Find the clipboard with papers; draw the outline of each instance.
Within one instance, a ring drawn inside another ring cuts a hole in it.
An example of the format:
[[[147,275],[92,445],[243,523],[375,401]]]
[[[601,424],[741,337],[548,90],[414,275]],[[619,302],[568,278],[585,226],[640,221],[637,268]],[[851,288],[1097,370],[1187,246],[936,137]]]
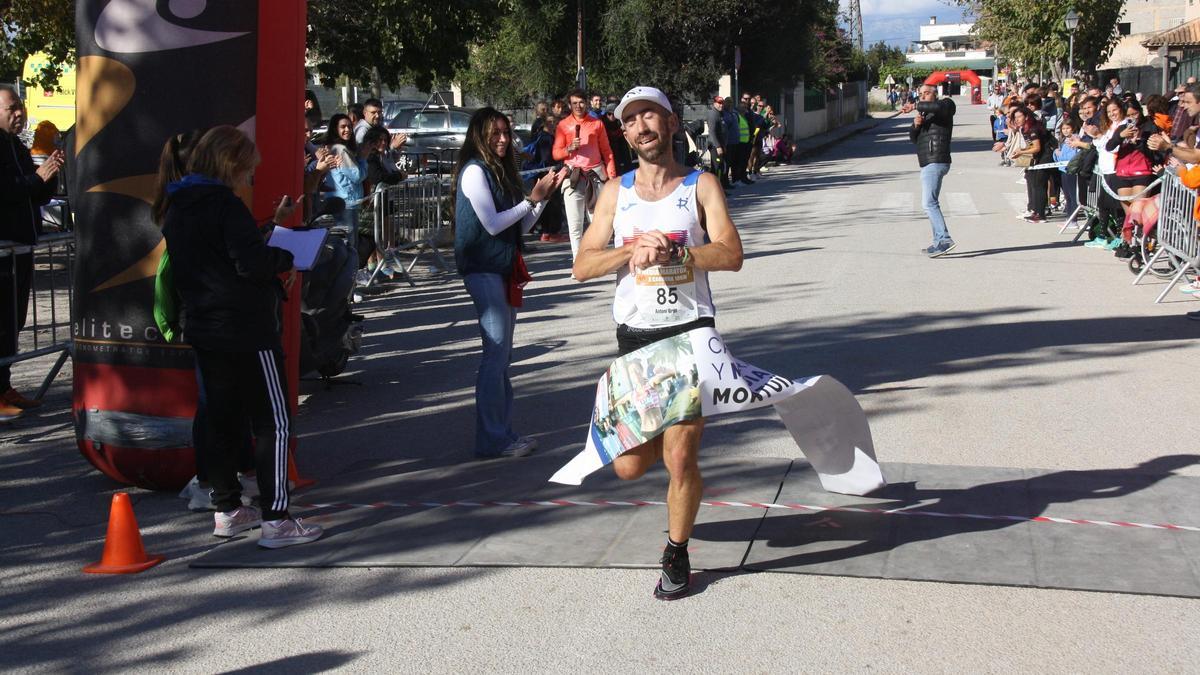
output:
[[[267,245],[287,250],[293,254],[294,266],[301,271],[308,271],[312,269],[323,247],[328,235],[328,229],[322,228],[305,230],[293,229],[278,226],[273,229]]]

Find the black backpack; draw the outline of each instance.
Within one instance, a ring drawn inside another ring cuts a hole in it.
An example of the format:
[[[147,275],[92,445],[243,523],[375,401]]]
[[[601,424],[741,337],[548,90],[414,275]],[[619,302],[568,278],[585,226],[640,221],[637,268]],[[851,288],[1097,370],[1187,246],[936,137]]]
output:
[[[1079,176],[1082,180],[1089,181],[1092,179],[1095,167],[1098,161],[1098,152],[1092,144],[1088,147],[1081,150],[1070,160],[1066,168],[1067,173]]]

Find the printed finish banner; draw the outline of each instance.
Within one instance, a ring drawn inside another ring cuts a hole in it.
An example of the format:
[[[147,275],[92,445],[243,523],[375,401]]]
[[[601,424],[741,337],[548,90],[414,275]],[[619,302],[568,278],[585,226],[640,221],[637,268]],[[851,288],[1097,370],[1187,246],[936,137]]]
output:
[[[747,364],[730,354],[719,334],[713,328],[701,328],[654,343],[615,360],[599,381],[586,448],[549,480],[578,486],[587,475],[612,462],[617,456],[662,434],[666,428],[681,421],[773,405],[806,458],[816,470],[826,491],[861,495],[887,485],[877,464],[867,418],[850,391],[838,381],[825,375],[796,381]]]
[[[189,346],[166,343],[158,332],[152,314],[155,275],[166,244],[149,211],[156,195],[156,175],[162,147],[170,135],[225,124],[239,127],[254,139],[264,160],[255,175],[252,212],[262,220],[270,216],[272,198],[298,194],[303,169],[298,152],[302,120],[299,113],[303,92],[305,3],[237,0],[79,0],[75,9],[78,62],[76,77],[76,123],[68,145],[71,206],[75,210],[77,255],[74,273],[73,314],[74,421],[78,448],[93,465],[116,480],[156,489],[178,488],[193,475],[192,418],[198,401],[193,358]],[[272,122],[259,129],[255,123],[260,107]]]

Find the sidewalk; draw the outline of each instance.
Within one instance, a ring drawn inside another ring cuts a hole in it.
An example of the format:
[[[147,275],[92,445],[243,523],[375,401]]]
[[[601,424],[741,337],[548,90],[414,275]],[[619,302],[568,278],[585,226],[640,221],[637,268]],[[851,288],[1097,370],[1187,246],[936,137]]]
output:
[[[879,118],[869,115],[857,122],[820,134],[796,141],[796,150],[793,160],[817,155],[845,140],[850,137],[871,129],[877,126]]]

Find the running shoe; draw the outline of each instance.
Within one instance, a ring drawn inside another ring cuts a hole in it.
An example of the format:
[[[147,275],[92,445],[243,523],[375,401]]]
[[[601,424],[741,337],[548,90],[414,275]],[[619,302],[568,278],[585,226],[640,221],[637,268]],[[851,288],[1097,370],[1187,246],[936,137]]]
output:
[[[1023,217],[1023,220],[1030,223],[1040,223],[1045,222],[1045,219],[1035,213]]]
[[[690,591],[691,576],[689,555],[686,548],[675,548],[668,546],[664,550],[661,560],[662,567],[661,575],[654,592],[656,598],[662,600],[675,600],[686,596]]]
[[[934,249],[928,254],[930,258],[936,258],[947,253],[956,247],[956,243],[951,240],[941,242],[932,248]]]
[[[520,437],[499,453],[501,457],[522,457],[527,456],[533,452],[537,447],[537,440],[526,437]]]
[[[1085,247],[1094,248],[1106,248],[1110,242],[1108,240],[1102,237],[1098,237],[1089,241],[1084,244]]]
[[[323,528],[316,525],[305,525],[300,518],[268,521],[262,521],[262,532],[258,544],[261,548],[276,549],[315,541],[323,535]]]
[[[22,414],[23,410],[14,406],[0,405],[0,422],[10,422],[19,418]]]
[[[1104,248],[1111,251],[1116,249],[1120,245],[1122,241],[1120,238],[1114,238],[1107,243]]]
[[[1023,212],[1016,215],[1016,219],[1021,220],[1025,220],[1034,213],[1031,209]]]
[[[250,506],[243,506],[228,512],[218,512],[213,515],[215,524],[213,535],[219,537],[231,537],[241,532],[259,527],[262,523],[261,514],[257,508]]]
[[[1187,294],[1200,294],[1200,278],[1198,278],[1187,285],[1180,287],[1180,292]]]

